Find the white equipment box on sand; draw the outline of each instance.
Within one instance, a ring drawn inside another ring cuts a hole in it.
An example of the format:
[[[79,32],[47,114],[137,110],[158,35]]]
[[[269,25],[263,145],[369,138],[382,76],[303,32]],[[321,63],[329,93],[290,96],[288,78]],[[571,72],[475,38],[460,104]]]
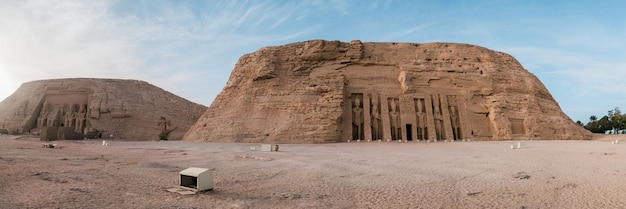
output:
[[[208,169],[204,168],[190,167],[180,172],[180,181],[179,187],[189,189],[198,192],[208,190],[213,190],[213,182],[212,175]]]

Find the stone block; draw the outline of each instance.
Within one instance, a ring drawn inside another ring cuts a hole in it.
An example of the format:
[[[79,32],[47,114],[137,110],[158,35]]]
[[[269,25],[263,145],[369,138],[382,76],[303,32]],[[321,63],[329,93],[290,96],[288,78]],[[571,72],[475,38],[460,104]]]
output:
[[[58,140],[58,129],[55,127],[43,127],[40,132],[40,141],[47,141]]]
[[[58,128],[57,136],[58,134],[58,139],[63,140],[80,140],[84,138],[84,136],[82,133],[78,133],[74,131],[74,128],[70,127],[60,127],[61,128]]]

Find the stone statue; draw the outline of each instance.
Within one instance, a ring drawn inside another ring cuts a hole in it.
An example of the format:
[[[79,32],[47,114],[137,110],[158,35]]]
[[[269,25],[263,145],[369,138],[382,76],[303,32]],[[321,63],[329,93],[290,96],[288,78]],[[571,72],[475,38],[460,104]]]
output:
[[[453,139],[455,140],[459,140],[460,138],[460,129],[459,124],[458,113],[456,107],[457,106],[450,106],[450,116],[451,124],[453,132]]]
[[[37,122],[37,127],[41,129],[43,127],[47,125],[47,117],[49,113],[47,112],[49,111],[48,108],[49,105],[47,99],[42,106],[42,110],[40,111],[39,116]]]
[[[69,111],[66,112],[65,119],[65,126],[68,127],[75,127],[76,115],[76,109],[75,104],[71,104],[69,108]]]
[[[63,108],[61,114],[62,115],[63,115],[67,114],[68,110],[68,105],[67,104],[63,104]]]
[[[372,124],[372,139],[375,140],[381,139],[381,122],[380,113],[378,107],[378,103],[377,105],[376,103],[372,105],[371,113],[372,119],[371,118]]]
[[[353,139],[356,140],[362,139],[363,133],[363,111],[360,107],[361,102],[359,98],[358,97],[353,101],[355,101],[354,106],[352,109],[353,115]]]
[[[390,116],[390,124],[391,128],[392,140],[401,140],[401,133],[399,123],[400,125],[399,118],[399,114],[396,109],[397,108],[397,104],[394,99],[391,102],[391,110],[389,114]]]
[[[37,120],[37,128],[41,128],[40,129],[43,127],[44,123],[42,123],[46,120],[40,113],[40,115]]]
[[[75,132],[82,133],[83,133],[83,128],[84,130],[87,115],[87,111],[86,104],[82,104],[79,109],[78,114],[77,112]]]
[[[59,109],[59,105],[55,105],[53,111],[46,115],[46,126],[49,127],[57,127],[58,125],[59,115],[61,110]]]
[[[417,134],[418,140],[423,140],[425,139],[424,135],[425,135],[424,131],[425,125],[426,127],[425,120],[425,114],[423,108],[422,101],[421,99],[417,99],[417,105],[416,103],[417,108],[416,112],[417,120]]]
[[[442,140],[444,139],[443,134],[443,121],[442,117],[441,112],[438,105],[436,105],[435,108],[434,112],[435,126],[436,139],[438,140]]]

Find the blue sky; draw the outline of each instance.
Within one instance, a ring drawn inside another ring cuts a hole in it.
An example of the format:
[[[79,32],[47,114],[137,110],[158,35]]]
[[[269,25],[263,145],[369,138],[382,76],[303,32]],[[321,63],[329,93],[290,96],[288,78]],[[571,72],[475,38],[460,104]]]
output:
[[[478,45],[513,55],[528,70],[537,76],[550,91],[561,107],[572,119],[587,122],[590,115],[604,116],[607,110],[617,107],[626,108],[626,50],[626,1],[507,1],[503,0],[483,1],[417,1],[313,0],[291,1],[250,0],[160,1],[156,0],[108,1],[71,1],[26,0],[22,1],[0,1],[0,101],[16,90],[21,83],[33,80],[72,77],[88,77],[134,79],[144,80],[190,100],[208,106],[221,90],[239,57],[265,46],[272,46],[313,39],[339,40],[347,42],[353,40],[380,42],[454,42]]]

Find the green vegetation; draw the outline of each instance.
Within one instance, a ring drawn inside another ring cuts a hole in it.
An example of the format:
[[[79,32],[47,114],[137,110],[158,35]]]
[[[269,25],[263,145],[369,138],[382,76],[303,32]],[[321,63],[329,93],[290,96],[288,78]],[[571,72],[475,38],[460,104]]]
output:
[[[590,116],[590,120],[584,127],[593,133],[605,133],[614,134],[625,133],[626,131],[624,131],[626,123],[626,114],[622,114],[618,107],[617,107],[612,110],[609,110],[607,115],[604,116],[599,119],[594,115]],[[577,121],[577,123],[582,125],[581,121]]]
[[[168,140],[168,138],[169,134],[177,129],[177,127],[175,127],[172,129],[168,129],[168,125],[169,126],[171,122],[164,117],[163,116],[159,118],[158,126],[159,126],[161,130],[159,134],[159,140]]]

